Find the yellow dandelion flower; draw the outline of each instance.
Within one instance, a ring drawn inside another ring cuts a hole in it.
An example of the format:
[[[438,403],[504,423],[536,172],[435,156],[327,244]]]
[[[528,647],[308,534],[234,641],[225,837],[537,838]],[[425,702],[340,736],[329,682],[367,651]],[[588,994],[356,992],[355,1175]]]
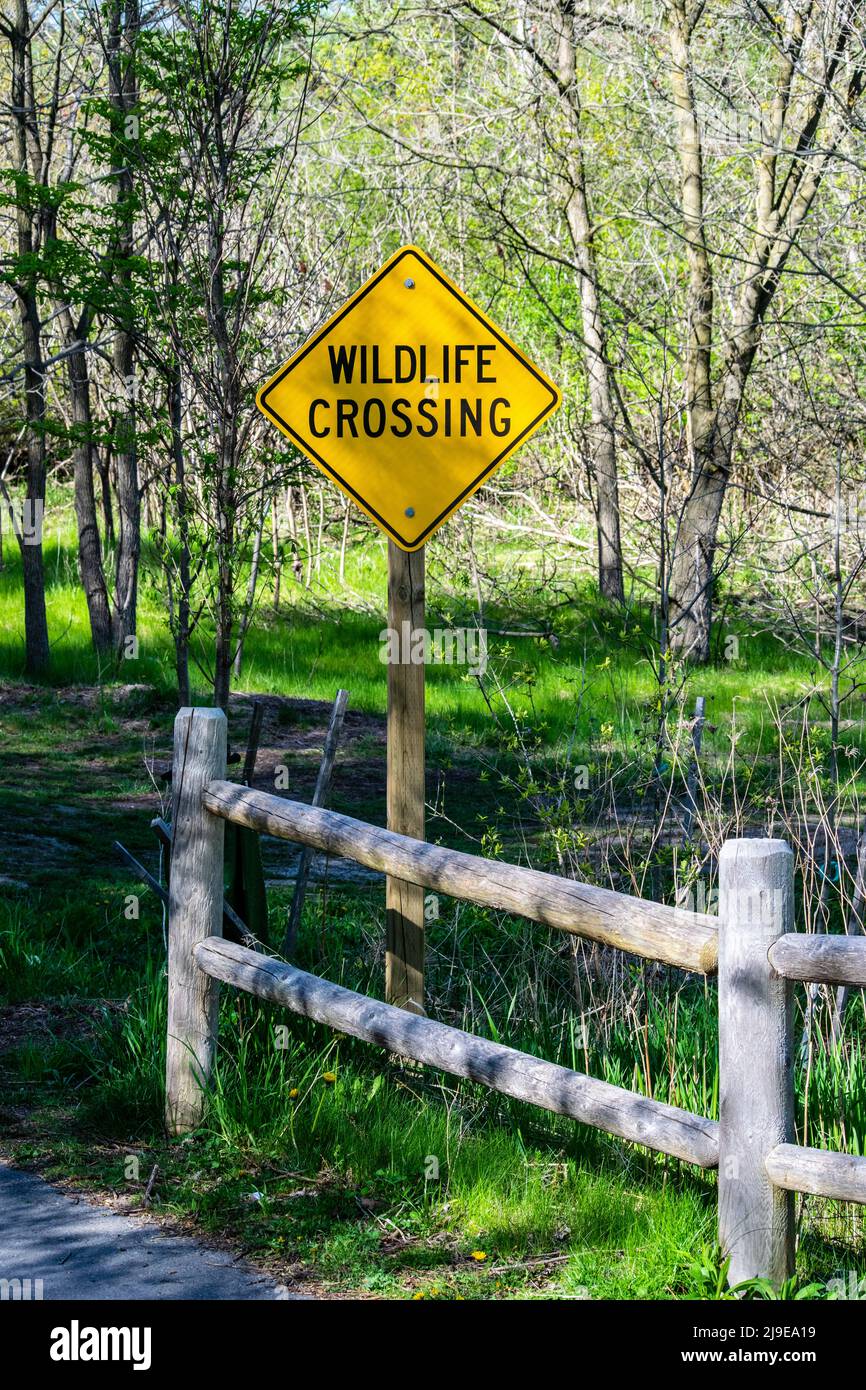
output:
[[[487,1255],[485,1251],[479,1250],[475,1250],[471,1252],[471,1258],[477,1262],[482,1262],[487,1259]]]
[[[326,1083],[331,1084],[335,1083],[337,1078],[334,1072],[329,1071],[322,1074],[322,1078]]]
[[[289,1098],[295,1099],[299,1094],[299,1088],[295,1087],[289,1090]]]

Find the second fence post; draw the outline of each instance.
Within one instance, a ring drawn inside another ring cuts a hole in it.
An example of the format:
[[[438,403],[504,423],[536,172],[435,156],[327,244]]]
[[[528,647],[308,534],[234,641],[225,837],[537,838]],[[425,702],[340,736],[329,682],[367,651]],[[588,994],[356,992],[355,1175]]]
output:
[[[768,949],[778,937],[794,929],[793,855],[784,840],[740,839],[725,842],[719,860],[719,1069],[720,1106],[719,1239],[723,1253],[730,1258],[729,1283],[764,1277],[777,1287],[794,1272],[793,1194],[777,1189],[768,1177],[764,1163],[771,1148],[794,1140],[794,1103],[792,1061],[791,994],[789,983],[775,974],[768,961]]]
[[[174,1136],[190,1131],[201,1121],[204,1105],[204,1088],[210,1076],[217,1039],[218,986],[197,967],[192,947],[210,935],[221,936],[223,911],[223,857],[224,822],[204,809],[201,792],[208,782],[226,777],[227,720],[221,709],[182,708],[175,719],[172,781],[173,812],[168,941],[168,1009],[165,1122],[168,1133]]]

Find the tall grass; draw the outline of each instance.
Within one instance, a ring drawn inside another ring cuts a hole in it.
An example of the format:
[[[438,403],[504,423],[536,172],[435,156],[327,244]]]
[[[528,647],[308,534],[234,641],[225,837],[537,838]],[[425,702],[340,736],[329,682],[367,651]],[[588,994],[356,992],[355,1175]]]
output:
[[[72,821],[67,833],[93,861],[93,881],[68,874],[0,905],[3,1002],[101,1000],[89,1030],[47,1049],[25,1044],[7,1070],[70,1109],[78,1159],[108,1140],[102,1180],[122,1148],[144,1149],[159,1159],[164,1207],[243,1234],[249,1249],[311,1261],[328,1278],[388,1293],[468,1278],[474,1250],[503,1268],[504,1287],[576,1296],[716,1296],[725,1284],[713,1245],[714,1179],[474,1086],[410,1065],[224,991],[219,1055],[204,1128],[180,1144],[166,1145],[160,1129],[165,1027],[164,962],[157,910],[150,903],[138,924],[124,920],[118,883],[99,878],[109,817],[93,822],[100,789],[90,786],[86,826]],[[792,738],[788,708],[814,687],[811,668],[768,636],[743,635],[740,660],[684,676],[673,697],[659,687],[650,613],[637,608],[625,619],[598,606],[577,577],[557,621],[557,642],[493,636],[490,670],[480,684],[453,667],[431,668],[428,685],[429,751],[445,787],[438,827],[495,854],[673,902],[681,888],[711,887],[715,848],[735,828],[766,827],[795,841],[802,904],[821,898],[830,929],[839,930],[852,894],[850,867],[822,894],[807,816],[827,811],[826,738],[804,718],[804,742]],[[428,1010],[441,1020],[713,1118],[719,1092],[715,986],[473,906],[442,903],[428,933]],[[80,749],[66,752],[64,682],[100,682],[104,699],[92,718],[93,752],[104,755],[127,718],[150,715],[173,683],[173,655],[158,591],[143,589],[139,661],[100,671],[89,649],[85,614],[68,527],[46,547],[55,686],[32,692],[32,710],[15,714],[19,753],[44,762],[44,774],[27,791],[26,812],[36,824],[79,778]],[[266,589],[248,641],[243,687],[329,701],[338,685],[350,685],[352,708],[384,712],[385,672],[378,656],[386,569],[384,547],[373,539],[350,552],[342,594],[325,564],[311,589],[289,588],[275,614]],[[813,1011],[807,1066],[797,1073],[800,1141],[863,1153],[866,1087],[862,998],[852,1001],[840,1047],[829,1047],[826,1005]],[[375,997],[382,987],[384,927],[380,894],[333,887],[309,897],[298,950],[301,965]],[[856,1262],[862,1234],[849,1208],[803,1206],[800,1275],[829,1277],[841,1261]],[[20,575],[12,555],[0,577],[0,666],[9,680],[21,671]],[[689,836],[678,819],[691,748],[688,719],[695,693],[707,695],[709,723],[701,756],[701,811]],[[433,626],[473,621],[472,600],[434,560],[427,594]],[[861,758],[851,755],[842,792],[853,824],[860,814]],[[147,776],[117,755],[109,791],[147,788]],[[271,891],[272,941],[280,941],[287,894]],[[514,624],[505,601],[488,609],[490,627]],[[865,747],[860,716],[845,731],[853,750]],[[114,702],[111,687],[131,680],[142,687]],[[574,770],[586,765],[590,786],[577,790]],[[459,761],[466,776],[452,784],[447,775]]]

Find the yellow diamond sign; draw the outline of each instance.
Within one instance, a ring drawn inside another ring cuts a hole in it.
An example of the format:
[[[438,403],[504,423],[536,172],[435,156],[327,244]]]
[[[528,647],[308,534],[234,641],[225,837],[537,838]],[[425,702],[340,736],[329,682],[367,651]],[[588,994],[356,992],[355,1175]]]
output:
[[[412,245],[399,250],[258,392],[257,403],[266,416],[404,550],[417,550],[427,539],[560,404],[560,391],[422,251]]]

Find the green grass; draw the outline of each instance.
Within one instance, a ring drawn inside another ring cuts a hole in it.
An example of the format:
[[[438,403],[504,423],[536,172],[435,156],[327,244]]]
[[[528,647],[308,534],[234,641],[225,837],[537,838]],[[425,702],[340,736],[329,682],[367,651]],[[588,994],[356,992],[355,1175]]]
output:
[[[48,1175],[139,1200],[154,1163],[160,1164],[154,1210],[226,1236],[288,1280],[298,1265],[314,1270],[323,1289],[398,1298],[511,1297],[672,1298],[712,1296],[715,1179],[479,1088],[393,1059],[243,996],[223,992],[219,1062],[207,1122],[192,1138],[167,1144],[161,1126],[165,993],[159,914],[149,905],[136,929],[135,966],[124,956],[119,914],[106,918],[99,881],[89,882],[78,921],[54,921],[47,901],[22,943],[22,914],[6,909],[0,935],[11,999],[31,996],[31,987],[72,1007],[86,996],[126,1001],[122,1007],[95,1007],[82,1034],[46,1047],[28,1044],[3,1058],[7,1096],[36,1106],[13,1150],[20,1161],[38,1161]],[[438,1016],[658,1097],[713,1115],[717,1094],[713,991],[681,983],[674,1012],[649,994],[635,1028],[621,1018],[590,1028],[575,1044],[568,968],[547,933],[535,934],[525,923],[455,906],[432,928],[430,982]],[[322,902],[313,894],[303,924],[300,963],[372,993],[381,992],[376,945],[383,926],[378,890],[330,890],[325,943],[321,933]],[[866,1265],[848,1208],[812,1202],[800,1248],[799,1285],[864,1273]],[[854,1045],[832,1074],[812,1068],[810,1140],[838,1146],[862,1124],[862,1051]],[[488,983],[509,977],[480,1000],[466,979],[481,977],[485,957]],[[272,931],[278,933],[288,895],[271,897]],[[445,964],[457,956],[465,968],[455,975]]]
[[[275,1046],[274,1026],[286,1022],[282,1013],[227,994],[222,1005],[222,1044],[208,1122],[192,1139],[167,1145],[160,1134],[161,1086],[164,1027],[164,979],[156,965],[132,993],[124,1015],[106,1014],[89,1040],[55,1048],[37,1071],[29,1048],[18,1053],[13,1084],[40,1083],[39,1129],[56,1130],[52,1140],[19,1144],[19,1159],[49,1158],[46,1173],[139,1196],[155,1161],[160,1164],[157,1211],[194,1219],[205,1232],[231,1233],[249,1254],[281,1267],[299,1262],[313,1267],[326,1288],[395,1297],[623,1296],[671,1297],[688,1291],[687,1262],[712,1236],[712,1183],[478,1088],[381,1059],[381,1055],[290,1019],[286,1047]],[[351,936],[369,925],[368,911],[360,904],[340,915]],[[86,1078],[70,1108],[70,1085]],[[130,1157],[140,1160],[132,1181],[126,1175]]]
[[[559,584],[552,609],[549,588],[534,576],[532,548],[498,545],[489,558],[493,569],[511,579],[511,599],[488,605],[490,668],[498,674],[513,711],[547,748],[576,734],[576,750],[592,753],[601,745],[630,757],[641,721],[653,712],[658,693],[655,669],[658,657],[650,611],[638,603],[626,617],[600,606],[587,575],[577,569]],[[350,684],[353,708],[375,713],[385,709],[385,668],[380,659],[379,634],[384,626],[387,557],[384,539],[369,529],[348,551],[344,583],[338,582],[335,555],[329,549],[309,591],[284,573],[280,614],[273,613],[269,578],[264,576],[257,613],[247,641],[240,689],[330,700],[339,684]],[[139,614],[139,656],[114,666],[100,665],[90,647],[86,607],[79,579],[68,495],[59,491],[49,508],[44,551],[52,654],[51,684],[138,682],[168,693],[174,689],[174,658],[162,592],[147,576],[155,572],[149,546],[145,545]],[[771,708],[797,701],[810,689],[828,687],[813,658],[793,650],[784,633],[722,622],[717,636],[718,658],[711,669],[683,675],[682,704],[688,714],[698,693],[706,697],[708,719],[724,727],[718,756],[725,750],[732,715],[749,751],[774,744]],[[493,716],[475,680],[460,668],[442,664],[428,667],[427,712],[432,733],[466,742],[488,739]],[[438,565],[435,544],[428,555],[428,627],[473,625],[477,614],[468,574]],[[0,672],[13,679],[23,672],[23,620],[19,553],[7,543],[0,585]],[[201,662],[192,672],[199,700],[206,704],[211,633],[205,623],[193,647]],[[847,705],[845,740],[866,753],[862,696]],[[546,628],[552,611],[556,642],[496,635],[496,628]],[[738,659],[723,659],[726,633],[737,635]],[[494,713],[507,719],[503,698],[493,693]],[[708,758],[713,758],[713,734],[707,731]]]
[[[229,1238],[290,1282],[299,1268],[312,1271],[325,1289],[392,1298],[704,1298],[720,1296],[725,1280],[714,1249],[715,1179],[464,1083],[417,1068],[224,990],[217,1078],[205,1126],[184,1142],[166,1143],[161,1121],[165,1004],[162,912],[108,848],[118,837],[154,870],[152,759],[169,752],[173,712],[173,656],[159,593],[142,588],[139,659],[100,672],[91,652],[63,498],[59,528],[46,547],[54,665],[50,683],[21,687],[20,571],[10,547],[0,577],[0,667],[6,679],[0,750],[3,873],[28,885],[6,888],[0,901],[0,1001],[8,1011],[40,1001],[52,1011],[45,1024],[0,1055],[0,1069],[13,1121],[5,1143],[17,1157],[67,1181],[140,1199],[156,1163],[155,1211]],[[570,791],[575,763],[618,778],[625,798],[642,796],[653,764],[657,690],[650,614],[637,607],[626,621],[598,604],[577,573],[556,613],[556,641],[490,637],[493,679],[482,689],[454,667],[428,672],[428,759],[438,787],[429,837],[554,868],[564,848],[585,877],[598,871],[588,832],[592,807]],[[571,942],[525,922],[444,902],[429,932],[428,989],[433,1016],[703,1114],[716,1114],[718,1087],[714,988],[627,963],[613,988],[586,958],[578,1002]],[[330,701],[339,684],[350,687],[352,709],[383,715],[386,671],[377,654],[385,580],[385,545],[372,537],[350,549],[343,592],[328,559],[311,592],[284,580],[284,603],[274,615],[267,589],[249,639],[242,689]],[[776,637],[739,631],[741,659],[688,675],[672,724],[704,693],[710,720],[702,758],[710,787],[724,800],[733,734],[740,736],[734,761],[746,772],[749,814],[761,823],[766,793],[779,785],[771,707],[800,700],[815,678],[810,660],[793,656]],[[331,885],[308,898],[300,943],[300,964],[369,994],[382,993],[384,926],[382,892]],[[866,1026],[860,999],[851,1004],[843,1050],[817,1050],[797,1083],[800,1138],[861,1153],[866,1135]],[[853,1209],[809,1199],[803,1210],[796,1290],[826,1296],[826,1280],[866,1270],[866,1253]],[[470,579],[439,567],[431,545],[427,625],[456,626],[473,620]],[[510,597],[485,615],[490,628],[540,623],[548,595],[521,581],[516,552],[499,549],[495,565],[513,578]],[[333,797],[338,808],[381,821],[381,795],[353,766]],[[648,867],[657,896],[671,892],[673,855],[662,845]],[[813,705],[812,771],[817,792],[826,776],[826,740]],[[308,797],[315,761],[289,751],[292,786]],[[278,943],[290,893],[270,890],[271,942]],[[372,733],[351,754],[366,774],[383,756]],[[862,704],[855,705],[844,740],[863,751]],[[243,744],[246,715],[230,714],[231,744]],[[568,787],[558,820],[546,802]],[[77,685],[98,685],[97,698],[85,703]],[[802,780],[802,769],[786,762],[783,777]],[[140,916],[128,916],[129,894],[140,898]]]

